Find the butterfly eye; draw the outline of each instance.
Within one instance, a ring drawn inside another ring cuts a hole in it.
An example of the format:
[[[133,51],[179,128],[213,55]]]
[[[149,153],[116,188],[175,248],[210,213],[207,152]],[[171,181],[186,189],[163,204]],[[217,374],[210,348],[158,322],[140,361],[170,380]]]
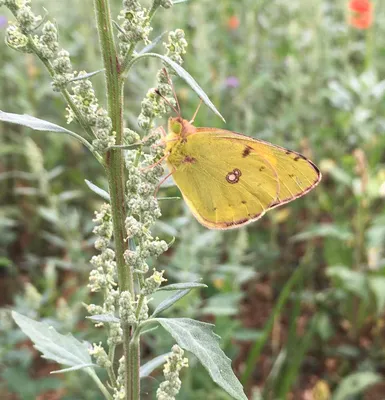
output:
[[[182,131],[182,124],[176,120],[174,119],[170,119],[169,126],[170,131],[174,133],[175,134],[180,135]]]

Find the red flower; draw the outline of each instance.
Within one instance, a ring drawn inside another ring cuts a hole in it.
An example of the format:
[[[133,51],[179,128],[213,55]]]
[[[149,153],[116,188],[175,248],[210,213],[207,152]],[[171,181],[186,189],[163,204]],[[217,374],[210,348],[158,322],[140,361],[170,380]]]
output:
[[[238,17],[235,15],[233,15],[228,19],[227,24],[227,25],[230,30],[234,30],[238,29],[239,25],[240,25],[240,21]]]
[[[373,5],[371,1],[367,0],[350,0],[348,6],[350,10],[350,14],[348,20],[349,24],[358,29],[368,29],[372,25],[373,21]]]
[[[371,11],[372,7],[372,5],[370,1],[368,0],[351,0],[349,3],[349,9],[355,12],[360,13],[365,13]]]

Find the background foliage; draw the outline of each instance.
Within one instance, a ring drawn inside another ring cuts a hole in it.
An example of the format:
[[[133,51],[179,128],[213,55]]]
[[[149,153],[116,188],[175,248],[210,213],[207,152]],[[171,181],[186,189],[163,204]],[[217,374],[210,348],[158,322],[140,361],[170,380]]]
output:
[[[202,108],[196,120],[196,126],[216,126],[248,134],[304,153],[319,165],[325,177],[318,188],[304,198],[269,213],[260,221],[240,230],[224,232],[206,230],[195,221],[181,200],[162,201],[163,218],[156,228],[158,236],[177,240],[160,262],[170,283],[202,278],[209,288],[191,293],[168,312],[175,316],[194,317],[215,323],[224,348],[253,399],[382,399],[384,374],[385,244],[385,135],[385,5],[376,0],[373,25],[364,31],[348,25],[349,14],[347,1],[316,0],[230,1],[193,0],[175,5],[171,13],[158,11],[154,36],[181,26],[185,31],[190,47],[183,66],[195,77],[227,120],[226,126],[207,109]],[[0,387],[1,399],[96,399],[100,395],[86,383],[86,375],[74,373],[55,378],[48,373],[57,367],[43,361],[10,320],[9,306],[32,318],[44,318],[62,333],[73,331],[78,338],[97,342],[101,333],[84,319],[83,305],[90,295],[85,287],[92,253],[92,216],[100,201],[86,186],[84,178],[106,188],[103,172],[87,151],[71,139],[0,124],[0,294]],[[24,112],[65,126],[64,105],[60,97],[51,90],[46,72],[35,58],[9,50],[0,41],[0,109],[10,112]],[[48,2],[34,0],[35,8],[46,6],[59,25],[62,45],[70,51],[79,70],[93,71],[101,68],[90,1]],[[159,62],[149,60],[146,68],[136,68],[126,85],[128,126],[135,126],[142,98],[153,83]],[[182,399],[227,399],[192,358],[183,378]],[[174,81],[185,119],[191,117],[199,101],[180,79]],[[143,355],[148,358],[167,352],[173,342],[159,330],[145,344]],[[156,374],[143,385],[149,399],[157,385]],[[1,9],[0,32],[3,37],[9,15]],[[102,77],[93,77],[96,91],[103,92]],[[173,186],[160,191],[170,196],[179,194]],[[152,305],[161,302],[160,291]],[[117,11],[121,2],[115,0],[113,5]]]

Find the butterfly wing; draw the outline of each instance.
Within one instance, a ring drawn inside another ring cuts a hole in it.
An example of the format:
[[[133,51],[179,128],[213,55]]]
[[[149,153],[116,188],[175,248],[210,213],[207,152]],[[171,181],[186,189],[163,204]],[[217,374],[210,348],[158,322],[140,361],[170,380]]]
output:
[[[174,150],[174,154],[168,158],[168,163],[173,172],[173,177],[195,217],[206,227],[216,229],[228,229],[240,226],[260,218],[267,210],[293,200],[305,194],[318,184],[321,178],[318,168],[310,161],[300,154],[271,144],[229,131],[206,128],[197,128],[196,132],[188,136],[186,141]]]

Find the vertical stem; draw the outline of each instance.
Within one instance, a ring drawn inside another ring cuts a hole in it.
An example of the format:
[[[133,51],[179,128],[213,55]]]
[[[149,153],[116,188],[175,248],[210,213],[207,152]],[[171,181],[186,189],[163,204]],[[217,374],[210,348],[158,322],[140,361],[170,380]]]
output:
[[[131,373],[131,377],[133,384],[131,388],[132,392],[130,394],[130,399],[135,400],[139,400],[140,398],[140,352],[139,335],[138,337],[134,336],[131,341],[129,345],[129,351],[130,355],[129,366]]]
[[[121,77],[121,67],[115,45],[114,40],[112,22],[110,12],[109,0],[94,0],[95,9],[101,49],[105,71],[109,115],[112,121],[112,128],[116,135],[116,145],[122,145],[123,131],[123,91],[124,83]],[[135,298],[133,275],[131,269],[125,265],[124,255],[126,234],[124,225],[126,217],[124,190],[124,165],[121,151],[108,151],[106,158],[106,167],[108,178],[114,234],[115,247],[119,286],[119,291],[129,291]],[[123,344],[125,360],[125,387],[127,400],[139,400],[140,387],[139,372],[140,357],[138,340],[132,341],[130,325],[123,325]]]

